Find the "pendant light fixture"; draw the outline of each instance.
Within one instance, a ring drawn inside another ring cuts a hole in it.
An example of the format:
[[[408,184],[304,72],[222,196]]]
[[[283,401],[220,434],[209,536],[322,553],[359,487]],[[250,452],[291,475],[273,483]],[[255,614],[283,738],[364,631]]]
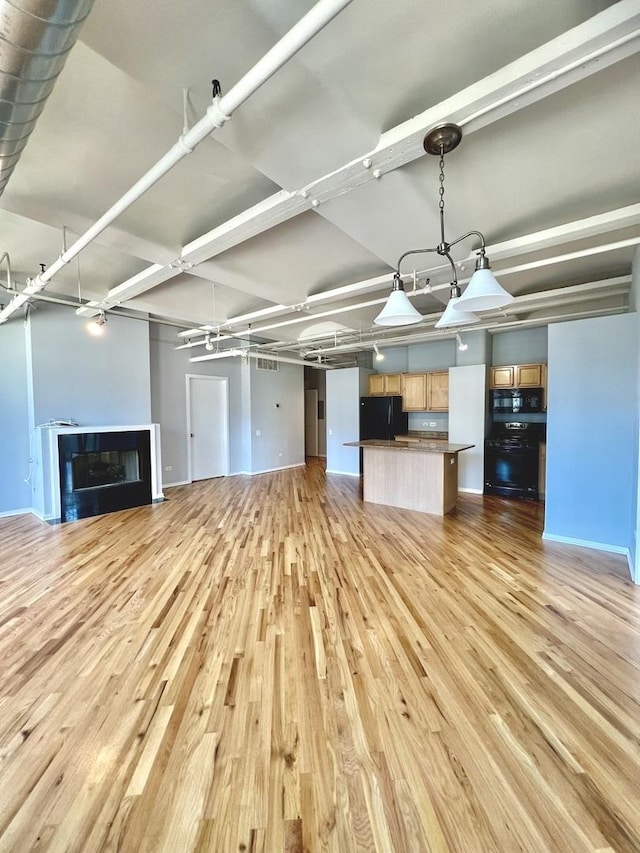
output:
[[[480,319],[472,312],[499,308],[513,301],[513,297],[501,287],[491,272],[485,249],[485,238],[481,232],[472,230],[449,242],[445,239],[444,214],[444,156],[457,147],[463,137],[461,127],[451,123],[445,123],[434,128],[426,135],[423,143],[425,151],[440,158],[440,187],[439,191],[440,243],[432,248],[409,250],[399,258],[394,276],[393,289],[382,311],[374,321],[375,325],[404,325],[418,322],[423,318],[410,303],[404,291],[400,274],[400,266],[404,258],[411,254],[428,253],[432,252],[448,259],[452,269],[450,299],[442,316],[436,324],[437,328],[465,325],[476,322]],[[460,292],[455,265],[450,253],[451,247],[471,236],[476,236],[481,241],[475,270],[464,293]]]
[[[399,269],[394,276],[392,290],[382,310],[374,320],[374,324],[382,326],[401,326],[414,324],[421,321],[423,317],[412,304],[406,294],[400,274]]]

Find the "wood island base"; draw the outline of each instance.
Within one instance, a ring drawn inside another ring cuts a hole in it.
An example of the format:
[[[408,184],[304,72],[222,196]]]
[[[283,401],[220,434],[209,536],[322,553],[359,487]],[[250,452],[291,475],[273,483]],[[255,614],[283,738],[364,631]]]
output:
[[[471,444],[454,444],[444,440],[428,441],[366,439],[356,442],[346,442],[345,446],[363,448],[363,500],[433,514],[444,515],[456,507],[458,487],[458,453],[475,446]]]
[[[415,453],[368,447],[363,447],[363,501],[389,505],[433,514],[444,515],[456,507],[458,487],[458,453]]]

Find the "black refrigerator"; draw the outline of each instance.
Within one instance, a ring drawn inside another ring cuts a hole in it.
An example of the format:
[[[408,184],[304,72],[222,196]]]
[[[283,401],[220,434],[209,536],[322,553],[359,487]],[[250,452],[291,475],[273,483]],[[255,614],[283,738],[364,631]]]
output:
[[[360,398],[360,440],[373,438],[380,439],[393,440],[396,435],[406,434],[408,430],[408,414],[402,411],[402,396],[376,396]]]
[[[408,433],[408,414],[402,411],[402,396],[376,396],[360,398],[360,440],[369,439],[378,439],[393,440],[396,435],[402,435]],[[363,452],[360,448],[360,474],[363,469]]]

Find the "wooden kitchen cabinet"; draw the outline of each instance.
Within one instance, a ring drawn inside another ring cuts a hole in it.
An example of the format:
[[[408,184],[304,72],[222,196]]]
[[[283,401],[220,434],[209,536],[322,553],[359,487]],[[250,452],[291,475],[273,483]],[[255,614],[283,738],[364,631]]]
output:
[[[510,388],[514,387],[514,366],[503,366],[499,367],[491,367],[491,380],[490,387],[493,389],[506,388]]]
[[[444,412],[448,411],[448,370],[427,373],[413,374],[402,374],[403,411],[410,412],[418,412],[433,411]]]
[[[513,365],[492,367],[490,387],[494,389],[507,388],[544,387],[546,383],[546,365],[542,364],[525,364],[521,365]]]
[[[543,369],[544,365],[540,364],[528,364],[526,365],[515,365],[516,372],[515,381],[516,387],[543,387]]]
[[[369,376],[369,396],[392,395],[401,395],[403,399],[403,412],[425,412],[429,411],[444,412],[448,411],[448,371],[436,371],[428,373],[396,374],[373,374]]]
[[[419,412],[427,410],[427,395],[428,383],[427,374],[402,374],[402,381],[403,411],[408,412],[414,411]]]
[[[390,395],[402,395],[402,374],[371,374],[368,378],[369,396]]]
[[[449,403],[449,380],[448,371],[427,373],[427,411],[437,411],[444,412],[448,411]]]

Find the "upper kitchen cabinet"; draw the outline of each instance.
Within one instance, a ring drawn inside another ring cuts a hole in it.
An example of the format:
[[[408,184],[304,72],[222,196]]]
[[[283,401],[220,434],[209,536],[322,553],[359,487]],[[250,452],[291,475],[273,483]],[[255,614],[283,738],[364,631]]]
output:
[[[403,399],[402,407],[404,412],[422,412],[429,411],[448,412],[448,392],[449,386],[448,371],[437,371],[429,373],[395,374],[371,374],[368,379],[369,385],[369,396],[394,395],[401,395]]]
[[[449,405],[449,375],[447,371],[427,373],[427,410],[444,412],[448,411]]]
[[[402,395],[402,374],[370,374],[368,379],[369,385],[369,396],[390,395]]]
[[[427,379],[427,374],[403,374],[402,379],[403,412],[418,412],[427,410],[427,388],[428,384]]]
[[[544,387],[546,383],[546,365],[542,364],[526,364],[522,365],[497,366],[491,368],[491,382],[490,386],[492,389],[533,387],[537,388]]]
[[[402,381],[403,411],[410,412],[416,412],[433,411],[444,412],[448,411],[448,370],[428,373],[414,374],[403,374]]]

